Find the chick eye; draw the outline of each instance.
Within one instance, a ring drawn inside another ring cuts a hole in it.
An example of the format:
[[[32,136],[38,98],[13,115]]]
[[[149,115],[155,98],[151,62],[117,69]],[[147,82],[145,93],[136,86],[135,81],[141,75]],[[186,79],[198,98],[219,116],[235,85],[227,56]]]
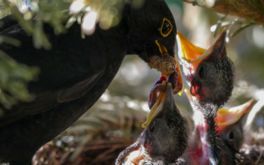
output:
[[[167,122],[168,127],[171,129],[175,128],[175,121],[174,121],[170,119],[168,119]]]
[[[166,18],[163,18],[162,24],[159,30],[161,35],[164,37],[166,37],[170,35],[173,29],[173,26],[170,20]]]
[[[235,139],[234,138],[234,132],[232,130],[228,135],[228,139],[231,140]]]
[[[150,132],[153,132],[155,128],[156,121],[154,120],[152,124],[151,122],[151,125],[149,127]]]
[[[204,66],[201,66],[199,69],[198,73],[199,77],[199,78],[204,79],[205,77],[205,73],[206,75]]]

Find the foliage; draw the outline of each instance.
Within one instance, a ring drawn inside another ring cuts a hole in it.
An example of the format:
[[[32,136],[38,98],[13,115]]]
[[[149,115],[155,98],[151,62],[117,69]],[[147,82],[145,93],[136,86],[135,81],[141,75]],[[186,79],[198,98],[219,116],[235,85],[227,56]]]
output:
[[[6,12],[10,13],[17,19],[19,23],[26,32],[33,37],[34,43],[37,48],[43,47],[47,49],[51,47],[51,46],[43,30],[44,23],[51,25],[54,29],[55,33],[60,33],[65,30],[64,23],[67,17],[66,12],[70,3],[66,0],[58,1],[40,1],[32,0],[32,2],[28,0],[11,0],[13,1],[5,0],[0,1],[0,5],[5,7]]]
[[[31,99],[32,98],[27,89],[27,82],[31,80],[35,77],[38,70],[35,68],[30,68],[27,66],[20,64],[17,63],[7,56],[4,52],[0,52],[0,103],[7,109],[8,109],[18,101],[27,101]],[[0,110],[0,116],[2,113],[1,108]]]
[[[0,50],[0,102],[2,106],[6,109],[8,109],[12,106],[18,101],[28,101],[32,98],[27,89],[27,83],[36,77],[38,70],[37,68],[29,67],[25,65],[16,63],[15,61],[8,56],[4,52]],[[0,36],[0,44],[4,42],[7,43],[12,44],[16,46],[19,46],[19,41],[18,41],[14,39],[3,36]],[[1,116],[3,112],[0,107],[0,114]]]
[[[0,0],[0,18],[10,14],[17,19],[18,22],[29,35],[32,35],[33,40],[36,48],[43,48],[47,49],[52,48],[44,32],[44,23],[50,24],[54,29],[55,33],[62,33],[65,29],[64,23],[67,17],[65,13],[69,5],[69,2],[65,0],[59,1],[38,1],[32,0],[32,2],[28,0]],[[6,110],[12,107],[16,102],[21,101],[28,101],[32,99],[32,97],[27,89],[27,83],[37,77],[38,69],[36,68],[30,67],[17,63],[4,52],[0,48],[0,103]],[[19,42],[16,39],[3,36],[0,31],[0,43],[13,44],[11,45],[19,46]],[[1,19],[0,21],[0,28],[1,26]],[[0,111],[0,116],[2,112],[4,112]]]

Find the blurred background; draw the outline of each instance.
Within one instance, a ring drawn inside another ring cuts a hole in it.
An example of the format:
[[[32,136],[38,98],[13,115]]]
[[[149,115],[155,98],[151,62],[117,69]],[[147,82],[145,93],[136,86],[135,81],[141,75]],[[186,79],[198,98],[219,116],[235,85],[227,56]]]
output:
[[[53,164],[60,162],[73,162],[77,164],[81,162],[89,162],[89,164],[111,164],[122,149],[132,143],[142,130],[141,125],[149,111],[147,103],[148,94],[153,84],[159,77],[158,71],[149,68],[145,62],[135,55],[129,55],[124,60],[120,69],[109,87],[93,107],[80,119],[71,127],[51,142],[46,145],[36,155],[43,157],[43,161]],[[227,46],[228,56],[232,59],[235,69],[235,87],[231,99],[225,106],[233,106],[238,105],[252,98],[258,100],[257,105],[250,113],[248,120],[253,135],[255,140],[263,145],[264,137],[264,112],[262,108],[264,104],[264,30],[263,26],[250,23],[245,20],[240,20],[234,17],[228,17],[224,15],[218,14],[215,11],[179,1],[167,0],[176,21],[178,31],[184,34],[190,40],[197,45],[204,48],[208,48],[215,38],[215,29],[223,27],[228,27],[232,32],[240,31],[235,37],[230,37]],[[191,116],[191,109],[184,93],[182,96],[175,96],[175,100],[178,107],[187,118]]]

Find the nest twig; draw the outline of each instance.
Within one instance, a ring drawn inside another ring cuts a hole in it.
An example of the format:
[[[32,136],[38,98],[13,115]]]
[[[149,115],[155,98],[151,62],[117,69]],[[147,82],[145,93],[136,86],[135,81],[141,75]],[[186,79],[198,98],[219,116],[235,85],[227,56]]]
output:
[[[218,12],[228,15],[231,15],[243,18],[256,22],[256,23],[264,25],[264,1],[262,0],[214,0],[215,3],[211,6],[206,5],[208,0],[185,0],[185,2],[196,4],[200,6],[204,6],[209,7],[217,11]]]

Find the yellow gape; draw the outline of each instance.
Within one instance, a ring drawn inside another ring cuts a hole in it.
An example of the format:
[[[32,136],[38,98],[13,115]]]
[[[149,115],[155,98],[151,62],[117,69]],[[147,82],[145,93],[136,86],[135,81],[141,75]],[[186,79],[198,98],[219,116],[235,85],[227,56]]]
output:
[[[159,31],[162,37],[166,37],[170,35],[173,30],[173,26],[170,20],[166,18],[163,18],[161,28],[160,26]]]

